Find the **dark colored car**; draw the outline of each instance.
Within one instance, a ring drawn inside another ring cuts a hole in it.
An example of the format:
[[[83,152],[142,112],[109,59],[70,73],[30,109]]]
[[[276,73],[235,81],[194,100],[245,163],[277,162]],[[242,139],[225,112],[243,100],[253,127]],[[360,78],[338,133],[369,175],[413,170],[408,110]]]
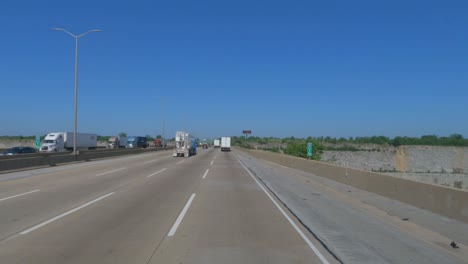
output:
[[[27,154],[36,153],[36,149],[31,147],[14,147],[9,149],[8,149],[1,154],[6,155],[10,155]]]

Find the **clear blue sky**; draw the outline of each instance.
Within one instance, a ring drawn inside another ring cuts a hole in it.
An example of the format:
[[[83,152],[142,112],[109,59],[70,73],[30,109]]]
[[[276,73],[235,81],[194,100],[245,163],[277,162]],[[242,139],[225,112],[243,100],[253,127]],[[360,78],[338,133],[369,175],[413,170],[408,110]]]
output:
[[[426,134],[448,135],[456,132],[468,137],[468,1],[273,1],[73,1],[0,1],[0,88],[1,94],[0,135],[29,135],[60,131],[73,131],[73,117],[74,39],[63,33],[49,30],[54,27],[63,27],[77,34],[95,28],[103,29],[102,33],[93,33],[80,40],[79,57],[79,131],[110,135],[124,131],[132,135],[159,134],[161,130],[162,96],[166,98],[167,137],[171,136],[176,129],[186,129],[200,137],[212,137],[241,134],[242,129],[251,129],[256,136],[344,136],[397,135],[418,136]]]

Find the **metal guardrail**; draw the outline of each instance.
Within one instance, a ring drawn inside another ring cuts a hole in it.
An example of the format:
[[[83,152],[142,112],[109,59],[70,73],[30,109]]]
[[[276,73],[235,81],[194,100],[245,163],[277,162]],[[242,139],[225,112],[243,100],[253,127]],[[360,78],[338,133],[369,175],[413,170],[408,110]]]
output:
[[[133,148],[129,149],[108,149],[98,150],[80,151],[78,155],[73,155],[70,153],[42,153],[18,155],[6,156],[2,156],[0,160],[0,171],[6,171],[17,170],[35,167],[48,166],[55,166],[58,164],[82,161],[90,161],[96,159],[109,158],[111,157],[129,155],[155,151],[168,150],[172,148]]]

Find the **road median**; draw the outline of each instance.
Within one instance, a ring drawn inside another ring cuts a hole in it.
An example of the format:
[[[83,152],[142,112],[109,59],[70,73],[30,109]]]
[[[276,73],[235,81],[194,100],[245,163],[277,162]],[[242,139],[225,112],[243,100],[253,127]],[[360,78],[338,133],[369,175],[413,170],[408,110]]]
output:
[[[50,166],[55,166],[59,164],[63,164],[75,162],[89,161],[106,158],[143,153],[165,150],[166,149],[150,148],[146,149],[140,148],[134,148],[130,149],[102,150],[80,151],[78,155],[73,155],[69,153],[38,154],[28,155],[9,156],[6,158],[0,159],[0,173],[3,172],[27,169],[32,168]]]

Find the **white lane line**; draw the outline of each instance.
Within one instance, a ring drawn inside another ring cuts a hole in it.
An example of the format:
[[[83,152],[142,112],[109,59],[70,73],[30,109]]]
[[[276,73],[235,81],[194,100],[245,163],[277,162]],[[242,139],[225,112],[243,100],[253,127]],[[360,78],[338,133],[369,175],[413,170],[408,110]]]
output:
[[[202,178],[203,179],[205,179],[209,171],[209,170],[208,168]]]
[[[265,188],[256,178],[250,171],[240,160],[236,154],[236,158],[237,158],[239,162],[249,174],[255,181],[258,185],[270,199],[278,209],[288,221],[299,234],[308,245],[321,261],[324,264],[329,264],[328,260],[324,257],[321,253],[314,245],[305,235],[292,219],[290,218],[280,206],[273,198],[268,192]]]
[[[156,160],[152,160],[144,162],[142,163],[145,164],[146,164],[158,161],[160,159],[154,159]]]
[[[154,173],[146,177],[148,177],[149,178],[153,176],[166,170],[168,168],[163,168],[165,169],[161,169],[161,170]]]
[[[182,163],[186,160],[182,160],[182,161],[177,162],[177,165]]]
[[[196,195],[194,192],[189,199],[181,212],[176,220],[176,221],[171,228],[168,234],[168,236],[174,236],[178,228],[191,204]]]
[[[110,171],[98,174],[95,176],[100,176],[108,174],[119,171],[126,169],[125,166],[124,168],[120,168],[115,170]]]
[[[89,202],[75,208],[59,215],[52,218],[39,224],[29,228],[19,233],[19,234],[24,235],[37,229],[48,224],[79,210],[90,205],[99,201],[115,193],[113,192],[110,193],[105,195],[104,195]]]
[[[6,200],[14,198],[25,195],[30,194],[35,192],[39,192],[40,190],[38,189],[36,190],[30,191],[28,192],[15,195],[8,197],[2,198],[1,197],[0,202]]]
[[[210,164],[210,166],[213,165],[214,161],[213,159]]]

